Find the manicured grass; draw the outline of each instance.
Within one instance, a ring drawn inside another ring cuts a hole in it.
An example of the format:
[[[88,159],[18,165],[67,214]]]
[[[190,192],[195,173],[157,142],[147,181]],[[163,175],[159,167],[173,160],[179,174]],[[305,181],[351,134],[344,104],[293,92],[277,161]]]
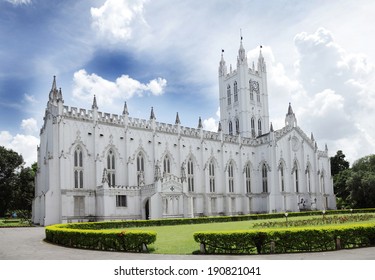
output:
[[[193,236],[194,232],[201,231],[220,231],[243,230],[253,229],[253,223],[258,223],[267,220],[254,220],[250,221],[231,222],[219,223],[197,224],[185,225],[167,226],[132,228],[137,229],[152,230],[157,232],[157,238],[155,243],[149,246],[151,253],[162,254],[182,254],[180,255],[190,254],[199,251],[199,244],[193,240]],[[305,220],[313,218],[317,218],[317,216],[313,216],[311,217],[298,217],[288,218],[289,221],[296,220]],[[281,221],[286,219],[269,219],[266,221]],[[122,230],[130,230],[130,228]],[[375,222],[375,219],[370,220]],[[326,226],[332,226],[331,224]]]
[[[25,222],[20,219],[0,219],[0,227],[27,227],[31,225],[27,222]]]

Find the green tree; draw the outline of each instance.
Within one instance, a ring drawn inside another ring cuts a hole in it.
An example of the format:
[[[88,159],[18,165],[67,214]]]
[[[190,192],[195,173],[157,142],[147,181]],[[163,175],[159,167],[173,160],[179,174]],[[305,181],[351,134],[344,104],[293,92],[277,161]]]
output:
[[[32,203],[34,196],[34,190],[35,186],[34,182],[35,174],[33,167],[22,167],[17,177],[17,183],[13,190],[12,195],[12,202],[10,206],[12,210],[24,210],[31,213]]]
[[[7,149],[0,145],[0,217],[5,215],[6,211],[10,210],[11,204],[12,206],[14,196],[13,195],[14,191],[17,187],[18,181],[18,172],[23,164],[23,160],[22,156],[13,151],[14,150]]]
[[[345,154],[341,151],[343,150],[338,150],[335,156],[334,156],[330,158],[331,168],[331,175],[334,176],[342,171],[343,171],[349,168],[349,162],[345,160]]]

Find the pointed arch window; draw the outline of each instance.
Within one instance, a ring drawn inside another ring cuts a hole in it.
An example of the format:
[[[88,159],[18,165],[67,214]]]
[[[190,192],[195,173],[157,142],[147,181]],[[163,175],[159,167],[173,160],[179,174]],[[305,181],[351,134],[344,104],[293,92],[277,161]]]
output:
[[[253,101],[254,100],[254,96],[252,84],[252,83],[251,79],[249,82],[250,96],[250,100]]]
[[[255,129],[255,120],[253,116],[251,119],[251,133],[252,137],[255,137],[256,136]]]
[[[267,172],[268,173],[266,164],[264,163],[262,166],[262,191],[266,193],[267,191],[268,193],[268,176]]]
[[[262,135],[262,123],[261,119],[258,119],[258,136]]]
[[[294,176],[295,188],[296,193],[299,193],[299,181],[298,166],[296,161],[295,160],[293,168],[294,172]]]
[[[211,160],[209,164],[209,178],[210,188],[210,192],[215,192],[215,168],[213,160]]]
[[[256,92],[257,96],[257,102],[260,103],[261,102],[260,95],[260,91],[259,90]]]
[[[285,192],[285,182],[284,171],[284,167],[282,163],[280,163],[279,168],[280,174],[280,178],[281,192]]]
[[[74,187],[77,188],[83,188],[83,170],[84,172],[83,163],[83,155],[82,150],[80,146],[77,146],[74,152]]]
[[[115,155],[112,149],[110,149],[107,155],[107,166],[108,182],[109,186],[110,186],[114,187],[116,183],[116,174],[115,165],[116,167],[115,159]]]
[[[232,121],[229,121],[229,135],[233,135],[233,128]]]
[[[322,171],[321,174],[320,178],[321,182],[321,193],[324,194],[325,192],[325,184],[324,171]]]
[[[143,152],[139,152],[137,156],[137,182],[138,186],[144,183],[144,157],[142,153]]]
[[[188,172],[187,176],[188,182],[188,191],[190,192],[194,192],[194,165],[192,159],[190,158],[187,165]]]
[[[238,102],[238,90],[237,81],[235,81],[234,84],[234,102]]]
[[[245,173],[246,187],[246,191],[247,193],[251,193],[251,173],[250,164],[248,163],[245,168]]]
[[[234,177],[233,168],[233,164],[231,161],[230,164],[228,166],[228,179],[229,193],[233,193],[234,191]]]
[[[308,165],[306,170],[306,174],[307,184],[308,192],[311,193],[311,177],[310,166]]]
[[[231,88],[229,84],[227,87],[227,99],[228,105],[231,105]]]
[[[239,123],[239,119],[237,117],[236,122],[236,134],[238,135],[240,132],[240,130],[239,125],[240,127]]]
[[[168,155],[167,154],[164,158],[163,165],[164,169],[162,170],[164,170],[164,174],[168,174],[172,173],[169,171],[171,170],[170,167],[170,159]]]

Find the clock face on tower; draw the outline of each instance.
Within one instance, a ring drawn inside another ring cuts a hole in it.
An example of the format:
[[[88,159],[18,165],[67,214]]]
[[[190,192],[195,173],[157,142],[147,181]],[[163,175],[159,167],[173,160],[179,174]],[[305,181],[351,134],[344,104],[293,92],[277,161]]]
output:
[[[297,137],[294,137],[291,139],[292,143],[291,141],[292,146],[292,150],[294,151],[298,151],[300,143]]]

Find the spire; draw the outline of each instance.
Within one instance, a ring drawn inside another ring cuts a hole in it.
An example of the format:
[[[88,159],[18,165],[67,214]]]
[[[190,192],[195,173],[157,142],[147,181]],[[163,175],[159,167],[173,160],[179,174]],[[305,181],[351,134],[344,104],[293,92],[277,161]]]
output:
[[[178,124],[179,126],[180,122],[179,115],[177,111],[175,123],[177,125]]]
[[[274,132],[273,125],[271,121],[270,128],[270,132]]]
[[[227,72],[226,64],[223,56],[224,52],[224,49],[222,49],[221,58],[219,65],[219,76],[225,76]]]
[[[240,47],[238,53],[237,64],[239,65],[244,63],[247,62],[246,54],[245,50],[243,46],[242,40],[243,38],[241,34]]]
[[[294,115],[290,101],[289,103],[288,111],[287,115]]]
[[[198,128],[198,129],[202,129],[203,127],[201,117],[199,117]]]
[[[58,99],[58,92],[56,84],[56,76],[53,76],[53,81],[51,89],[49,95],[49,100],[52,101],[57,101]]]
[[[286,113],[285,124],[287,126],[296,127],[297,125],[297,121],[291,105],[291,103],[289,103],[288,110],[287,115]]]
[[[264,58],[262,54],[262,45],[260,45],[260,51],[258,59],[258,72],[266,72],[266,64]]]
[[[98,108],[96,98],[96,96],[94,95],[92,107],[93,111],[95,108],[97,111]]]
[[[218,132],[221,132],[222,131],[222,127],[221,122],[219,122],[218,127]]]
[[[126,101],[124,102],[123,115],[129,115],[129,114]]]
[[[311,133],[311,140],[314,141],[315,141],[312,131]]]
[[[63,89],[59,88],[58,96],[58,100],[62,101],[63,103],[62,91],[62,90]]]
[[[154,120],[156,119],[154,112],[153,107],[151,107],[151,111],[150,118],[151,120],[155,119]]]

